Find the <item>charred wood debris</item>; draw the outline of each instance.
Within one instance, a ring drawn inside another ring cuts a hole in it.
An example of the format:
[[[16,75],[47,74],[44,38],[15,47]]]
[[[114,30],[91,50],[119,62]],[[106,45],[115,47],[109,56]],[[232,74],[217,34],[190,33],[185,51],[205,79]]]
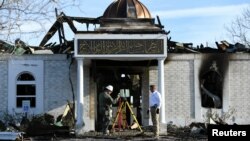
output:
[[[2,40],[0,40],[0,55],[3,54],[19,55],[28,54],[70,54],[74,52],[74,45],[73,40],[71,41],[66,41],[66,40],[62,43],[61,44],[51,43],[41,46],[30,46],[26,44],[21,40],[20,39],[16,39],[14,44],[12,44]],[[202,44],[195,47],[191,46],[194,44],[190,43],[181,43],[173,41],[172,41],[168,39],[167,46],[168,53],[250,53],[250,48],[240,43],[232,44],[224,40],[220,42],[222,43],[215,42],[217,47],[218,48],[210,47],[206,47]]]
[[[8,115],[10,114],[3,114],[1,118],[0,119],[0,140],[14,140],[19,141],[30,140],[35,137],[38,138],[44,137],[55,138],[60,136],[61,137],[70,137],[74,136],[74,129],[76,120],[75,119],[74,115],[73,104],[72,103],[68,103],[65,108],[65,109],[62,114],[61,113],[58,117],[54,117],[53,115],[47,113],[36,115],[29,115],[26,113]]]
[[[15,44],[12,44],[0,39],[0,54],[11,54],[15,55],[30,54],[70,54],[74,52],[74,44],[73,40],[67,40],[65,35],[64,28],[64,23],[68,24],[68,25],[73,33],[94,33],[98,34],[98,31],[90,31],[89,28],[90,24],[95,26],[101,24],[100,19],[102,17],[95,18],[79,17],[75,17],[67,16],[62,12],[58,15],[56,10],[56,15],[57,19],[48,31],[38,46],[29,46],[23,41],[19,39],[15,39]],[[193,43],[184,43],[173,41],[171,40],[171,36],[167,40],[167,47],[168,53],[228,53],[245,52],[249,54],[250,50],[249,46],[244,45],[240,43],[231,44],[224,40],[219,42],[215,42],[216,47],[208,47],[201,44],[193,48]],[[86,25],[86,31],[78,30],[75,26],[74,22]],[[48,41],[58,32],[59,43],[53,42]],[[168,34],[171,32],[169,31],[164,34]]]

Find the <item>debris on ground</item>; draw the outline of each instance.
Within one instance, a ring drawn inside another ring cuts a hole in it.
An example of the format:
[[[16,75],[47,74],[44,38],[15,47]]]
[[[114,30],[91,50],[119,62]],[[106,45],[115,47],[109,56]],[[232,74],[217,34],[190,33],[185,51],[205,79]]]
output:
[[[0,131],[6,131],[7,127],[5,126],[4,121],[3,123],[0,119]]]
[[[192,123],[188,126],[183,127],[179,127],[177,126],[172,124],[168,124],[167,130],[168,134],[168,136],[172,136],[177,137],[181,139],[202,139],[207,138],[207,131],[206,127],[204,123]]]
[[[64,137],[72,137],[72,135],[74,135],[75,122],[74,111],[72,107],[73,104],[68,102],[63,113],[55,119],[54,116],[46,113],[45,114],[37,115],[30,117],[29,118],[26,112],[26,114],[22,116],[19,123],[12,120],[6,121],[6,123],[0,120],[0,140],[6,140],[4,139],[10,140],[21,137],[23,138],[40,137],[53,137],[57,136]],[[15,118],[10,116],[11,120]]]

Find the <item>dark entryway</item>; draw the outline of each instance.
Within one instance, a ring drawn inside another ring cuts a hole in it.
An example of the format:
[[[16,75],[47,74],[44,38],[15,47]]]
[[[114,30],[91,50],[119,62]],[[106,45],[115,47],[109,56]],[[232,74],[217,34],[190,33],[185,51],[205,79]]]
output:
[[[119,106],[122,102],[122,100],[127,100],[133,110],[140,125],[142,124],[141,107],[142,98],[141,89],[141,84],[142,84],[141,80],[142,69],[137,67],[138,66],[122,66],[122,62],[119,66],[108,66],[96,65],[94,70],[95,76],[94,76],[97,87],[97,100],[99,96],[99,95],[104,89],[107,85],[112,85],[114,88],[113,93],[110,95],[114,98],[118,97],[117,96],[119,92],[120,94],[122,89],[123,91],[124,89],[129,90],[129,97],[121,99],[120,100],[117,104],[113,105],[113,119],[117,113],[117,110]],[[128,108],[126,108],[126,111],[125,116],[123,113],[123,119],[126,118],[127,125],[130,126],[133,122],[133,118]],[[101,118],[97,112],[96,125],[96,131],[100,131],[102,122],[100,124]],[[99,110],[98,107],[98,100],[97,103],[97,111]],[[113,122],[109,124],[113,126]],[[114,127],[120,128],[118,126],[118,125]]]

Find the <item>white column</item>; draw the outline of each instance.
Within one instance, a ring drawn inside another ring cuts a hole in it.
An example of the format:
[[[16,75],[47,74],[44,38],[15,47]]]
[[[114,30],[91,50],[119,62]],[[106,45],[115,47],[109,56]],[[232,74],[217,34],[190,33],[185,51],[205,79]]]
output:
[[[83,118],[84,116],[84,87],[83,88],[84,84],[84,70],[83,65],[84,61],[83,58],[77,58],[77,106],[76,111],[77,109],[76,121],[77,119],[76,124],[76,126],[77,134],[81,134],[83,132],[82,128],[83,130],[84,122]]]
[[[159,58],[158,61],[158,89],[161,94],[162,98],[162,102],[160,114],[160,119],[161,123],[164,123],[165,125],[166,121],[166,117],[165,102],[165,90],[164,75],[164,62],[165,58]]]

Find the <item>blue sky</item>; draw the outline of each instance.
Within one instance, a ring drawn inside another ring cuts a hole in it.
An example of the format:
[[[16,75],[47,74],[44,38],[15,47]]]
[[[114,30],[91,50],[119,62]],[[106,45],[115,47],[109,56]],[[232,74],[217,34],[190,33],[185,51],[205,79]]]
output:
[[[162,25],[164,25],[166,31],[171,31],[169,35],[173,41],[188,43],[194,43],[194,46],[202,44],[210,46],[215,48],[214,42],[224,40],[232,41],[228,35],[228,33],[225,28],[225,26],[229,26],[233,19],[234,19],[241,14],[243,10],[250,7],[250,0],[140,0],[149,10],[153,18],[156,18],[156,14],[160,17]],[[101,16],[110,3],[111,3],[115,0],[81,0],[81,5],[80,3],[79,9],[65,9],[63,12],[68,16],[97,17]]]
[[[194,43],[194,46],[198,45],[202,43],[209,46],[215,46],[213,42],[224,40],[232,41],[227,32],[225,26],[229,26],[233,19],[240,15],[245,8],[250,7],[250,0],[140,0],[149,10],[154,18],[159,15],[161,22],[165,27],[166,31],[171,30],[170,35],[172,40],[180,42],[190,42]],[[83,16],[88,17],[97,17],[102,15],[106,8],[114,0],[82,0],[81,8]],[[74,13],[66,11],[67,15],[78,16],[78,11]]]

